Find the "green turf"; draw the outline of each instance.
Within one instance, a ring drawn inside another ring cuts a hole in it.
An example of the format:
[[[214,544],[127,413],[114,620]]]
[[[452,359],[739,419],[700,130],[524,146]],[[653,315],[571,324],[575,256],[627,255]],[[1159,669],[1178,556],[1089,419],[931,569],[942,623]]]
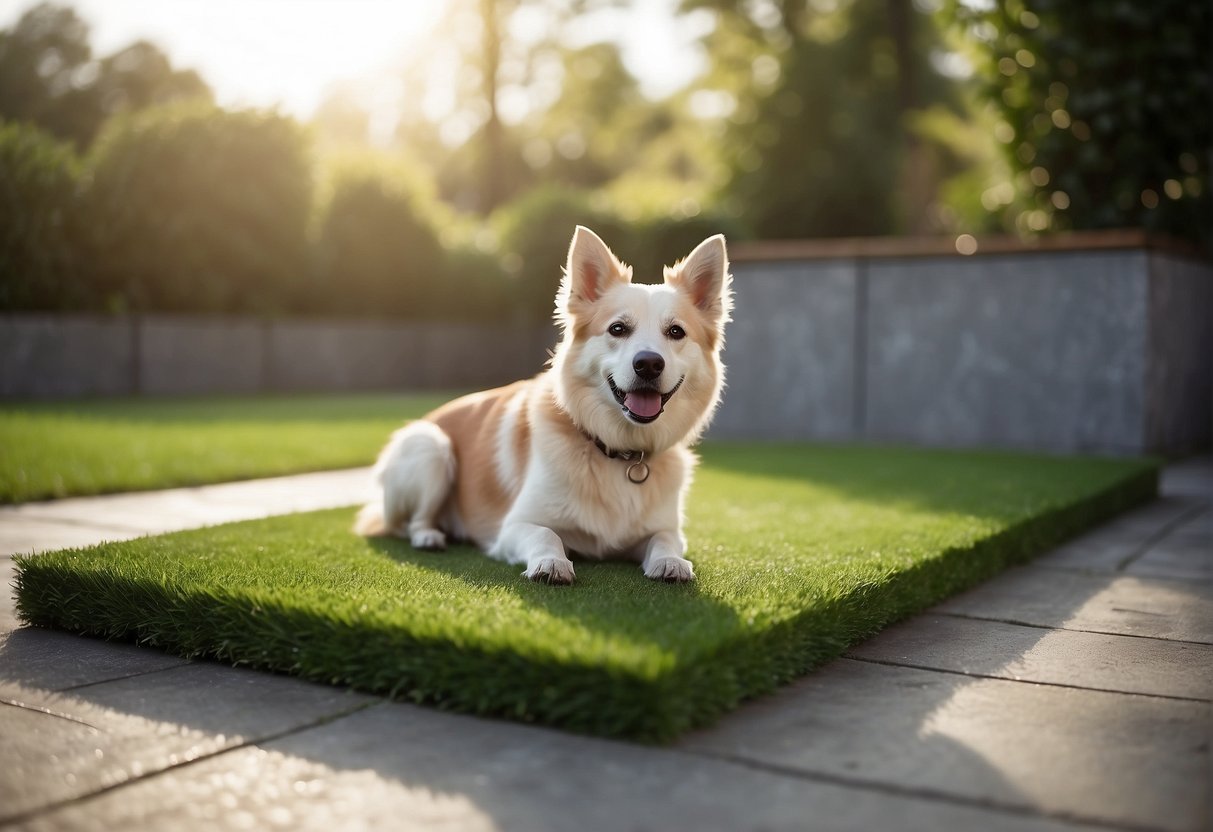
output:
[[[369,464],[393,428],[449,399],[451,394],[401,395],[373,395],[91,400],[62,403],[6,403],[0,406],[0,503],[199,484]]]
[[[690,500],[687,531],[699,581],[683,586],[647,582],[635,565],[577,563],[577,583],[569,589],[530,584],[516,567],[494,562],[464,547],[443,553],[417,553],[400,541],[365,541],[348,532],[352,511],[338,510],[237,524],[80,550],[17,558],[19,615],[31,623],[151,644],[185,656],[205,656],[468,711],[552,724],[571,730],[646,740],[666,740],[839,654],[846,646],[1155,493],[1157,472],[1152,463],[912,450],[798,446],[709,445]]]

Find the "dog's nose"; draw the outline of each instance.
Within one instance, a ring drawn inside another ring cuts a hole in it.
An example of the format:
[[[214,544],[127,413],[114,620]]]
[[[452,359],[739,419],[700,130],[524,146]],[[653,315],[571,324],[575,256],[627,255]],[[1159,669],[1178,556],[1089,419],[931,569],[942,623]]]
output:
[[[657,353],[650,351],[641,351],[634,356],[633,363],[633,369],[639,378],[646,381],[654,381],[660,376],[664,368],[664,359]]]

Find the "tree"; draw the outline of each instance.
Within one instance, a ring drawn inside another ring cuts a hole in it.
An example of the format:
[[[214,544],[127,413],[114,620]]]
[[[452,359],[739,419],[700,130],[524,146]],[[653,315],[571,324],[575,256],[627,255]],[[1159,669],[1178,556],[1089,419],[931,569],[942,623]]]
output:
[[[95,227],[96,268],[105,287],[139,311],[276,312],[289,306],[308,267],[306,231],[312,193],[310,159],[304,134],[295,122],[278,114],[253,111],[225,111],[198,101],[152,108],[110,120],[87,158],[87,202]]]
[[[0,31],[0,116],[9,121],[28,121],[59,137],[84,146],[95,128],[96,102],[88,88],[95,80],[97,67],[93,64],[87,25],[70,8],[43,3],[25,12],[11,30]]]
[[[79,162],[69,146],[29,124],[0,124],[0,310],[39,310],[79,308],[96,299],[84,268],[87,260],[81,247],[84,219],[81,215],[77,177]]]
[[[82,149],[87,148],[105,121],[116,114],[186,99],[211,99],[211,90],[195,71],[173,69],[167,57],[153,44],[141,40],[101,60],[93,58],[87,24],[70,8],[44,2],[26,11],[11,30],[0,31],[0,116],[10,121],[29,121]]]
[[[883,234],[919,229],[935,184],[907,123],[915,111],[947,98],[948,85],[926,60],[935,35],[931,19],[904,0],[881,3],[835,0],[810,3],[687,0],[684,9],[707,7],[717,11],[718,24],[708,38],[714,66],[703,87],[731,95],[734,104],[724,146],[731,174],[722,194],[759,236],[779,238]]]
[[[319,284],[315,311],[419,319],[431,318],[444,287],[446,267],[432,196],[409,167],[373,153],[345,158],[334,165],[330,195],[324,208],[316,247]]]
[[[1063,0],[999,0],[987,7],[949,0],[942,15],[966,43],[977,74],[981,103],[994,113],[993,133],[1014,176],[1014,193],[988,207],[1003,214],[1008,225],[1025,232],[1073,228],[1139,227],[1169,231],[1208,244],[1213,223],[1209,165],[1213,142],[1209,94],[1213,81],[1209,46],[1213,15],[1209,2],[1162,0],[1146,3],[1074,3]]]

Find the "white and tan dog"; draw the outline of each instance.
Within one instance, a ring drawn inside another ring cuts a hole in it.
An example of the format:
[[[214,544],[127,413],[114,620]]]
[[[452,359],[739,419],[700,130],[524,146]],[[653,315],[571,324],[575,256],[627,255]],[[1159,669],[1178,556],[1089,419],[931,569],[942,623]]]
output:
[[[685,582],[695,578],[682,529],[684,500],[696,460],[688,448],[707,426],[723,387],[722,340],[732,301],[724,236],[712,236],[666,273],[664,285],[632,285],[631,272],[592,231],[579,226],[574,233],[555,312],[564,332],[549,370],[527,381],[457,399],[394,433],[374,468],[383,496],[362,509],[354,530],[363,535],[398,535],[421,549],[442,549],[448,539],[470,540],[494,558],[526,566],[525,577],[555,584],[570,584],[575,576],[569,552],[591,558],[619,557],[639,561],[646,577]]]

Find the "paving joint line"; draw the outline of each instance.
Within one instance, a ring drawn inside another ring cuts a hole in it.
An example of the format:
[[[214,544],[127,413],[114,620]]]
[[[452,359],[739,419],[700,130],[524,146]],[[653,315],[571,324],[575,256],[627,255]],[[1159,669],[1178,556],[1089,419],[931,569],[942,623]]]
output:
[[[382,704],[388,700],[378,699],[363,703],[349,709],[323,717],[307,724],[293,727],[276,733],[247,740],[189,760],[185,760],[108,785],[102,786],[94,791],[57,801],[7,817],[0,817],[0,827],[24,823],[38,816],[57,811],[76,804],[83,803],[111,792],[234,752],[279,740],[304,731],[323,726],[372,707]]]
[[[1035,624],[1025,621],[1010,618],[988,617],[971,614],[942,611],[927,611],[922,615],[936,615],[974,621],[993,622],[1035,629],[1093,634],[1139,639],[1169,643],[1199,645],[1213,645],[1213,641],[1203,641],[1107,631],[1072,627]]]
[[[864,657],[846,651],[841,658],[864,663],[886,666],[914,669],[960,676],[973,679],[985,679],[1017,684],[1026,684],[1082,691],[1106,693],[1117,695],[1146,697],[1146,698],[1209,704],[1213,699],[1196,697],[1128,691],[1108,688],[1092,687],[1074,684],[1024,679],[910,663]]]
[[[1180,512],[1144,540],[1138,549],[1121,559],[1115,567],[1115,571],[1122,572],[1135,561],[1147,554],[1152,547],[1164,539],[1176,529],[1207,510],[1207,506],[1203,503],[1197,503]]]
[[[1043,810],[1020,804],[1008,803],[988,798],[977,798],[919,786],[908,786],[877,780],[872,780],[827,772],[807,770],[788,765],[760,760],[740,754],[716,751],[701,747],[669,749],[681,754],[715,760],[762,772],[860,790],[876,792],[986,810],[1018,817],[1052,820],[1126,832],[1159,832],[1160,827],[1144,826],[1069,812]]]
[[[180,669],[196,664],[188,659],[182,659],[180,663],[158,668],[136,672],[124,675],[77,684],[62,688],[55,689],[56,692],[71,692],[99,685],[147,676]],[[149,649],[144,646],[139,649]]]
[[[65,713],[59,712],[43,706],[35,705],[7,697],[0,697],[0,705],[5,705],[28,711],[40,713],[51,717],[61,719],[85,726],[95,731],[102,731],[98,727],[86,721]]]

